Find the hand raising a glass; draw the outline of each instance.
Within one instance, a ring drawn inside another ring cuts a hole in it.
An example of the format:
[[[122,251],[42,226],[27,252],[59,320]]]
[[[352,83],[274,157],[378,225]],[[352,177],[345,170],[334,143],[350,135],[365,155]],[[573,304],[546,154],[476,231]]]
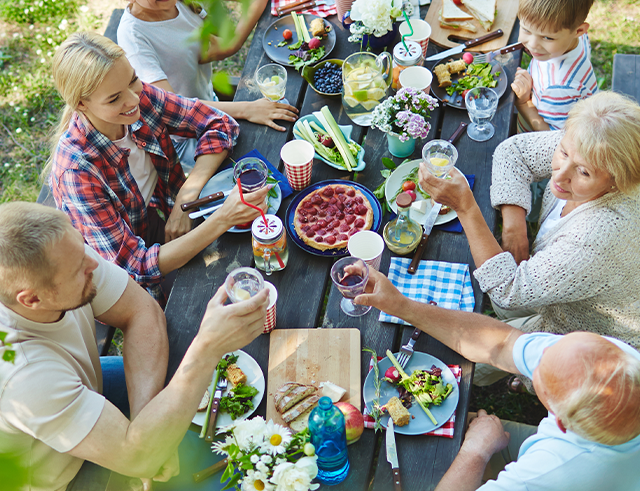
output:
[[[467,181],[463,174],[457,168],[453,168],[447,179],[440,179],[434,176],[427,167],[425,163],[421,161],[419,173],[419,183],[422,189],[436,202],[449,207],[458,213],[469,208],[475,204],[475,199]]]

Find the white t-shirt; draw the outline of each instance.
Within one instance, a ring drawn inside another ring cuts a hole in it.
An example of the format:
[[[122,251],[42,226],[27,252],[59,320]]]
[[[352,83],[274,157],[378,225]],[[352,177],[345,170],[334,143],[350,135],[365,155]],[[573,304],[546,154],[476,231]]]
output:
[[[539,239],[543,236],[557,224],[561,219],[561,214],[563,209],[566,204],[566,200],[562,200],[558,199],[554,206],[540,226],[537,236],[537,239]]]
[[[158,174],[151,160],[149,153],[138,147],[133,141],[129,132],[129,127],[125,125],[125,136],[118,140],[112,142],[119,147],[129,149],[128,164],[131,172],[143,198],[146,206],[148,206],[154,193],[158,179]]]
[[[167,79],[176,94],[205,101],[217,100],[211,83],[212,69],[211,63],[201,64],[197,63],[201,53],[199,43],[191,39],[195,31],[202,26],[202,19],[180,1],[176,3],[179,13],[176,18],[163,21],[149,22],[137,19],[131,13],[129,7],[125,9],[118,28],[117,37],[119,45],[125,50],[127,57],[140,79],[147,83],[151,83]]]
[[[72,311],[67,311],[62,319],[53,323],[37,323],[24,318],[0,303],[0,331],[8,332],[6,340],[16,352],[15,363],[0,362],[0,454],[7,453],[15,455],[29,466],[29,480],[27,488],[31,491],[63,491],[76,474],[84,461],[65,453],[77,446],[93,428],[103,409],[105,400],[102,394],[102,375],[96,337],[94,318],[109,310],[119,299],[127,286],[128,276],[125,271],[103,259],[86,244],[85,251],[100,264],[93,274],[93,280],[98,294],[90,304]]]

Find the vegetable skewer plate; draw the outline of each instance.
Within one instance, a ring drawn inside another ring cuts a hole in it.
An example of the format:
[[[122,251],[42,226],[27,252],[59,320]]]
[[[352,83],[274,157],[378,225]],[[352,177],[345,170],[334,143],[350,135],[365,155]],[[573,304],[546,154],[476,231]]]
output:
[[[252,402],[254,407],[236,420],[243,420],[249,417],[256,411],[264,396],[266,384],[262,370],[256,361],[249,355],[243,351],[237,350],[232,353],[238,355],[237,366],[244,372],[247,377],[247,381],[244,385],[249,385],[258,389],[258,393],[253,397]],[[229,414],[225,412],[220,412],[216,422],[216,428],[227,426],[234,422]],[[199,426],[203,426],[206,415],[206,411],[202,411],[196,413],[192,420],[193,423]],[[212,380],[208,388],[211,395],[216,391]],[[227,389],[223,390],[223,397],[228,394],[232,384],[229,384]],[[215,378],[215,370],[213,375]]]
[[[263,48],[268,57],[275,62],[287,66],[293,66],[289,61],[289,57],[294,51],[288,49],[288,46],[296,44],[298,40],[294,22],[291,15],[286,15],[277,20],[268,27],[263,37]],[[325,52],[323,59],[327,57],[335,47],[336,41],[336,34],[332,24],[326,19],[324,19],[325,26],[332,27],[322,40],[321,45],[325,47]],[[293,37],[289,44],[282,47],[277,47],[277,44],[284,40],[282,33],[286,28],[292,31]],[[312,21],[319,17],[308,14],[300,14],[304,16],[307,27],[309,27]]]
[[[414,352],[404,370],[409,376],[415,370],[426,370],[431,369],[432,365],[442,369],[442,380],[444,384],[451,383],[454,389],[440,406],[430,404],[429,409],[439,424],[434,425],[417,402],[412,403],[412,407],[408,409],[413,417],[408,425],[402,426],[395,425],[394,429],[396,433],[408,435],[422,435],[438,428],[447,422],[454,413],[457,407],[459,398],[459,389],[457,381],[453,373],[446,364],[434,356],[420,352]],[[370,370],[366,378],[363,388],[363,397],[366,407],[370,412],[373,408],[373,401],[375,397],[374,370]],[[395,385],[381,380],[380,405],[384,405],[393,397],[398,395],[398,391]],[[387,356],[378,363],[380,377],[384,377],[385,371],[393,365]],[[381,420],[382,426],[386,428],[389,416],[385,414]],[[393,355],[398,356],[398,352]]]
[[[437,79],[434,74],[434,79],[431,87],[431,91],[436,98],[442,102],[446,102],[448,106],[460,109],[466,110],[464,98],[461,94],[455,92],[451,95],[447,95],[446,87],[439,87]],[[497,85],[493,88],[500,99],[505,94],[508,85],[507,76],[504,67],[497,60],[492,60],[490,63],[492,67],[491,73],[496,77],[497,72]],[[432,73],[436,66],[445,64],[462,58],[463,52],[441,60],[431,68]],[[465,72],[450,75],[453,83],[465,76]]]

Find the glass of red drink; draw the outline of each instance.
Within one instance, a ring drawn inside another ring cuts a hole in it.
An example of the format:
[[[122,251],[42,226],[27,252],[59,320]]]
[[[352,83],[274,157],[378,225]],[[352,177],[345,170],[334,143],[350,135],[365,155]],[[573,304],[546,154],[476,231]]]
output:
[[[234,180],[237,182],[239,178],[243,189],[241,190],[245,193],[248,193],[259,190],[266,185],[268,174],[268,169],[264,161],[254,157],[248,157],[240,160],[234,165]]]
[[[341,301],[340,305],[343,312],[348,315],[353,317],[365,315],[371,308],[370,306],[357,305],[353,303],[353,299],[364,292],[368,280],[369,272],[368,266],[362,259],[350,256],[341,259],[336,262],[331,269],[331,279],[344,298]]]

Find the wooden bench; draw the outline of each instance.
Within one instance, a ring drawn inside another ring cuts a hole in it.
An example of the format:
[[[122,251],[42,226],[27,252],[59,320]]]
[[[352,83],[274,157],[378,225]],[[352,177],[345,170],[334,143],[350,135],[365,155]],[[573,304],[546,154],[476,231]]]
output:
[[[612,82],[612,89],[617,92],[631,96],[640,104],[640,55],[620,54],[614,55]]]

